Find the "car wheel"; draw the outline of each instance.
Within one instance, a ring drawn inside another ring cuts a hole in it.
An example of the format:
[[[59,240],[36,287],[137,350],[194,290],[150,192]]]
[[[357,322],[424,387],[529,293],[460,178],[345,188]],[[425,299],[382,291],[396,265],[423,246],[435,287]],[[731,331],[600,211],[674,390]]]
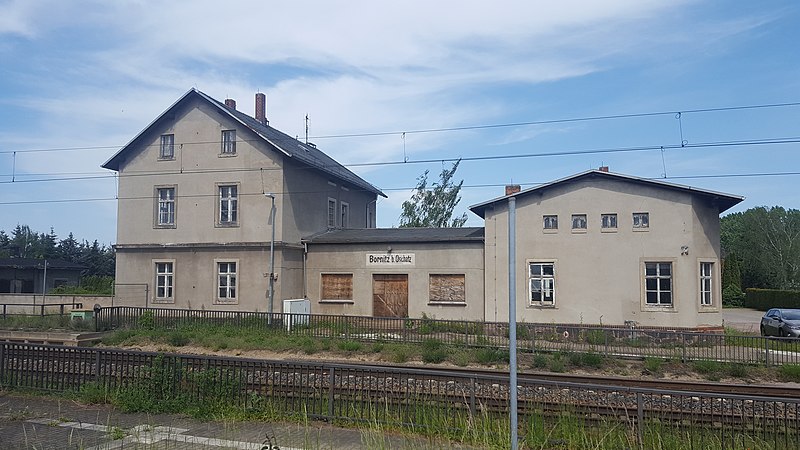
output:
[[[781,328],[780,333],[781,337],[791,337],[791,336],[788,330]]]

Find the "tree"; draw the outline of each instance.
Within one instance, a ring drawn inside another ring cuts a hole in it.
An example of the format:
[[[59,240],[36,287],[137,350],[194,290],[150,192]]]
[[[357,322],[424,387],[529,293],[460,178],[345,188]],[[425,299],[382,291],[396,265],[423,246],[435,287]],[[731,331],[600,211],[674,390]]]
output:
[[[461,216],[453,217],[453,211],[461,199],[460,192],[463,183],[463,179],[457,184],[453,184],[453,177],[461,160],[455,162],[450,169],[443,169],[438,182],[434,182],[432,186],[428,189],[428,169],[418,178],[418,182],[410,199],[402,203],[402,212],[400,216],[400,227],[432,227],[436,228],[449,227],[462,227],[468,218],[465,212]]]
[[[731,214],[722,218],[720,234],[722,247],[725,255],[735,254],[741,265],[741,288],[800,289],[800,210],[761,206],[750,209],[744,212]]]

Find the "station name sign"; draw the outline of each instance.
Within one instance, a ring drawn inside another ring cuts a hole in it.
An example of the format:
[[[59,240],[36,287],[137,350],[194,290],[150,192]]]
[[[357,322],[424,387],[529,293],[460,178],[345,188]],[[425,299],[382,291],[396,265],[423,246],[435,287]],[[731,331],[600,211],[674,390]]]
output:
[[[366,255],[366,266],[415,266],[415,254],[411,253],[372,253]]]

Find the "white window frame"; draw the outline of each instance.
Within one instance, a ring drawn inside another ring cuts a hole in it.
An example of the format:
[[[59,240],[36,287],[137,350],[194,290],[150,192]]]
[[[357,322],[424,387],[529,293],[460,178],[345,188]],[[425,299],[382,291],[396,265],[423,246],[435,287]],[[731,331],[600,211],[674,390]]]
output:
[[[162,134],[160,138],[159,156],[158,160],[175,160],[174,145],[174,134]]]
[[[350,214],[349,203],[342,201],[340,203],[340,214],[341,220],[340,224],[341,228],[346,229],[344,228],[349,228],[349,224]]]
[[[240,222],[241,217],[240,213],[239,188],[239,183],[220,183],[216,185],[217,191],[216,222],[218,226],[225,227],[236,227]]]
[[[586,214],[571,214],[571,228],[573,232],[586,232],[588,225],[588,220]]]
[[[543,229],[546,231],[553,232],[558,230],[558,215],[554,214],[544,214],[543,217]]]
[[[633,212],[632,215],[632,226],[634,230],[644,231],[649,229],[649,212]]]
[[[673,308],[675,304],[675,286],[674,282],[675,278],[674,269],[675,265],[673,261],[667,260],[653,260],[651,261],[644,261],[642,265],[642,276],[644,293],[643,300],[645,306],[653,308]],[[656,297],[656,302],[648,302],[648,293],[654,293]],[[664,265],[669,265],[669,275],[663,273]],[[648,266],[655,268],[655,272],[648,275]],[[655,285],[654,287],[648,284],[648,280],[654,281]],[[666,280],[669,285],[669,289],[665,289],[664,283]],[[668,294],[669,302],[664,301],[663,297]]]
[[[235,129],[221,130],[221,143],[220,156],[232,156],[236,155],[236,142],[237,138]]]
[[[177,187],[174,185],[162,185],[158,186],[155,186],[155,228],[176,228],[176,223]],[[171,197],[162,197],[162,193],[171,191]]]
[[[529,307],[556,307],[556,260],[528,260],[526,265],[528,284],[528,301]],[[536,289],[540,294],[540,299],[534,300],[534,287],[538,281],[538,286]],[[534,271],[534,266],[538,267],[539,271]],[[549,296],[549,301],[543,300]],[[549,267],[550,271],[544,270]],[[549,292],[549,295],[544,294]]]
[[[327,224],[328,228],[336,228],[337,204],[337,200],[328,196],[327,203]]]
[[[714,277],[715,279],[715,263],[712,261],[699,261],[699,296],[700,306],[704,308],[714,307],[715,296],[714,292],[715,288]]]
[[[618,217],[617,213],[602,213],[601,216],[601,230],[606,231],[616,231],[618,227]]]
[[[228,304],[233,303],[237,303],[239,298],[239,291],[241,284],[239,281],[239,274],[242,270],[238,259],[215,259],[214,263],[216,280],[215,287],[215,296],[217,303],[223,303]],[[223,276],[225,281],[223,284]]]
[[[174,303],[175,295],[175,260],[153,260],[154,278],[154,303]]]

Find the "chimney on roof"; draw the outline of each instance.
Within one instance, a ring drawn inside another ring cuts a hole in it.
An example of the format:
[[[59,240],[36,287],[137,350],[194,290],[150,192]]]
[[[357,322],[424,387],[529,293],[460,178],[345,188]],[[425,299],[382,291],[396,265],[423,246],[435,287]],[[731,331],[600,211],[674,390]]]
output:
[[[607,166],[600,166],[598,170],[602,172],[609,172],[609,167]]]
[[[266,117],[266,95],[260,92],[255,94],[255,119],[263,125],[268,125],[268,121]]]
[[[233,99],[227,98],[229,99],[225,99],[224,103],[226,107],[227,107],[234,110],[236,109],[236,101]]]
[[[508,196],[517,193],[521,191],[521,186],[517,184],[513,184],[515,185],[506,185],[505,188],[505,195]]]

